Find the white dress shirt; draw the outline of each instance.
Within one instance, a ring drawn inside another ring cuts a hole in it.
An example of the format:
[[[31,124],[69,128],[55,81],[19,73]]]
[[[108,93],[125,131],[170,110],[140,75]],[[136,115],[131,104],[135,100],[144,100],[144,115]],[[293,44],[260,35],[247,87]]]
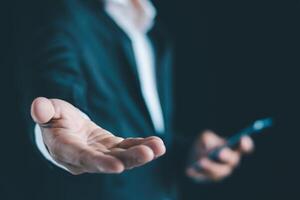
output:
[[[163,115],[156,84],[155,67],[155,61],[153,49],[150,41],[146,33],[152,28],[156,14],[156,10],[155,9],[149,0],[105,0],[105,11],[125,33],[129,38],[131,40],[137,67],[138,76],[141,90],[145,103],[156,131],[159,133],[163,133],[165,128],[164,125]],[[67,170],[65,167],[59,164],[51,157],[44,144],[40,128],[36,124],[35,131],[35,138],[37,146],[40,151],[44,156],[47,159],[56,165]]]

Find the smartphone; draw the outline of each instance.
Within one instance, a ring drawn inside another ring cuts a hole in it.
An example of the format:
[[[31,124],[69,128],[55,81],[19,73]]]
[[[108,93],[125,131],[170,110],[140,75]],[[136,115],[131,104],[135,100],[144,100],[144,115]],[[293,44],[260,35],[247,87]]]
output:
[[[266,118],[258,120],[255,121],[249,126],[241,130],[232,136],[228,138],[226,144],[214,150],[208,154],[208,157],[212,160],[218,161],[218,157],[219,153],[223,148],[228,147],[233,149],[238,146],[240,141],[242,137],[247,136],[251,136],[262,133],[262,131],[273,126],[274,123],[272,118]],[[202,169],[201,168],[198,163],[194,163],[193,166],[198,170]]]

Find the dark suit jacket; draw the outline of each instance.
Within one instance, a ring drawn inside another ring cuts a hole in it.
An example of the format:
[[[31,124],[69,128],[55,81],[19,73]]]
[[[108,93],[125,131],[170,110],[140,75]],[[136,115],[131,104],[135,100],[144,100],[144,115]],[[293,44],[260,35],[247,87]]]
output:
[[[33,178],[36,185],[31,187],[31,191],[37,199],[74,200],[97,200],[101,199],[108,200],[157,200],[176,195],[176,180],[180,175],[176,171],[184,159],[174,152],[176,145],[172,128],[172,50],[168,37],[157,19],[154,27],[148,34],[153,44],[155,52],[157,83],[159,95],[162,106],[166,129],[165,133],[159,136],[155,131],[144,102],[138,80],[135,60],[130,40],[125,34],[104,11],[99,0],[62,0],[52,1],[48,4],[43,1],[42,7],[39,11],[33,31],[27,37],[21,65],[23,71],[22,75],[25,79],[23,90],[24,101],[28,107],[32,99],[38,96],[45,96],[49,98],[59,98],[68,101],[86,113],[91,119],[102,127],[122,137],[144,137],[152,135],[157,135],[163,139],[167,146],[168,151],[167,155],[145,166],[128,171],[119,175],[94,175],[88,174],[75,177],[56,167],[44,168],[44,164],[38,164],[37,176]],[[32,139],[33,133],[33,123],[28,119],[29,133]],[[178,156],[178,161],[174,157],[175,153]]]

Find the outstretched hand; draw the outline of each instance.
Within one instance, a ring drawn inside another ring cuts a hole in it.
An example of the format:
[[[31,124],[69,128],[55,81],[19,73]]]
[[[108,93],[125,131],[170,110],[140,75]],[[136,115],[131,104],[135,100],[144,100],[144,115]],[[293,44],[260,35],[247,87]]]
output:
[[[120,173],[127,169],[129,169],[143,165],[163,155],[166,151],[163,141],[159,138],[154,136],[145,138],[128,138],[126,139],[119,137],[100,127],[90,120],[85,118],[81,112],[76,107],[65,101],[57,99],[50,99],[39,97],[33,101],[31,109],[31,115],[34,120],[41,128],[43,139],[48,151],[55,161],[64,166],[73,174],[92,173]]]

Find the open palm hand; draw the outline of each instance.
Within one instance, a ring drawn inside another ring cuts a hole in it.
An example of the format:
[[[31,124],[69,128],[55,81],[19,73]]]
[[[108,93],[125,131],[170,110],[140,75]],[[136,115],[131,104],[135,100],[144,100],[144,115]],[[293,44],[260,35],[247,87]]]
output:
[[[65,101],[57,99],[50,99],[39,97],[32,102],[31,113],[33,120],[40,125],[44,142],[50,154],[54,160],[67,168],[72,174],[93,173],[120,173],[127,169],[129,169],[143,165],[164,154],[165,148],[163,141],[159,138],[154,136],[146,138],[129,138],[125,139],[114,135],[108,131],[100,127],[90,120],[85,117],[77,108]]]

